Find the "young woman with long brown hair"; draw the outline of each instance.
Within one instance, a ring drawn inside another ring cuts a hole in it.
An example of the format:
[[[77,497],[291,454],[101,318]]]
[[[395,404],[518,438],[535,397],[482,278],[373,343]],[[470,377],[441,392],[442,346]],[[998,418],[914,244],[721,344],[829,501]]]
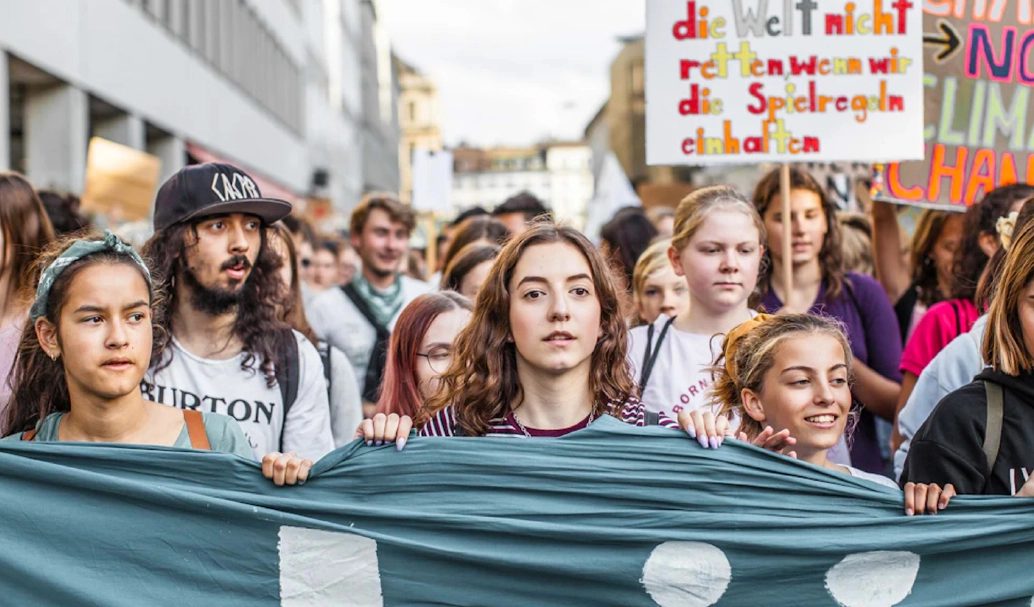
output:
[[[627,331],[618,287],[601,253],[578,231],[541,219],[506,243],[478,296],[471,322],[459,335],[449,370],[439,378],[440,388],[428,401],[419,423],[425,422],[420,435],[441,436],[470,436],[501,435],[535,437],[558,437],[583,428],[607,414],[634,425],[679,426],[672,418],[648,415],[645,406],[635,399],[636,388],[626,359]],[[703,444],[717,447],[727,426],[712,413],[679,416],[683,427]]]
[[[13,364],[28,312],[27,304],[20,295],[31,280],[29,270],[37,254],[54,239],[54,231],[40,199],[30,183],[21,174],[0,172],[0,233],[2,237],[2,248],[0,252],[0,418],[2,418],[11,390],[8,376]]]

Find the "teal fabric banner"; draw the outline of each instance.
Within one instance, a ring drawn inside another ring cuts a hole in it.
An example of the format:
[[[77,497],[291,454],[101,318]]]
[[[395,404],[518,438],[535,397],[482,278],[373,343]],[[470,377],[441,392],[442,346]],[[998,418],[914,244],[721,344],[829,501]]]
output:
[[[1031,605],[1034,594],[1034,502],[1016,498],[956,498],[944,514],[905,518],[901,493],[782,458],[733,441],[717,451],[706,450],[677,432],[660,428],[636,429],[604,417],[585,430],[561,439],[413,439],[403,452],[353,443],[320,461],[305,486],[277,488],[261,476],[259,465],[227,455],[162,449],[72,444],[0,443],[0,511],[4,528],[0,551],[0,604],[131,607],[166,605],[265,607],[386,606],[749,606]]]

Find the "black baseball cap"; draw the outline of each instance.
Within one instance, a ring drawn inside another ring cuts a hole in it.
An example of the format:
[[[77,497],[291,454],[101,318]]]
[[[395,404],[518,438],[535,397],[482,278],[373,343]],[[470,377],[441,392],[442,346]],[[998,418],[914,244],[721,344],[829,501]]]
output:
[[[258,216],[268,225],[290,214],[293,206],[286,201],[262,197],[259,187],[247,173],[229,164],[206,163],[187,166],[179,171],[163,184],[157,193],[153,223],[156,233],[180,222],[196,220],[207,216],[241,213]]]

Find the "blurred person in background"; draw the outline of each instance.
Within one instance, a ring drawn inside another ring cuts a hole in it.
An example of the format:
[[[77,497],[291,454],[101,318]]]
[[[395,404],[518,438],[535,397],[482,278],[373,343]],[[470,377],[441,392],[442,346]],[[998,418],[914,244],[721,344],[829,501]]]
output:
[[[550,210],[534,195],[526,191],[523,191],[506,200],[492,211],[492,216],[502,221],[507,228],[511,235],[515,236],[525,230],[528,223],[538,217],[550,214]]]
[[[466,209],[459,214],[450,222],[441,227],[441,232],[436,241],[437,246],[436,251],[436,265],[435,272],[428,278],[428,282],[433,285],[438,285],[441,281],[442,275],[445,269],[448,250],[454,238],[459,226],[471,218],[491,215],[486,210],[479,206]]]
[[[647,216],[653,224],[657,230],[659,238],[671,238],[674,232],[675,208],[661,206],[652,208],[647,211]]]
[[[421,249],[410,249],[407,253],[402,272],[410,278],[424,282],[426,282],[427,273],[426,268],[425,251]]]
[[[352,211],[349,233],[351,242],[362,262],[361,269],[350,283],[340,288],[330,289],[313,299],[306,311],[311,324],[317,335],[347,355],[353,367],[366,405],[377,403],[391,331],[402,309],[416,297],[433,289],[430,285],[403,275],[399,270],[409,247],[410,236],[417,222],[413,210],[390,194],[370,193]]]
[[[384,378],[384,387],[376,408],[376,413],[415,417],[428,398],[437,391],[439,377],[447,371],[452,359],[453,344],[457,336],[471,319],[472,305],[468,299],[452,291],[420,295],[401,312],[390,342]]]
[[[875,278],[875,269],[873,257],[872,236],[872,227],[868,217],[862,214],[841,212],[837,216],[842,234],[842,243],[845,271],[854,272]]]
[[[473,302],[477,300],[477,295],[486,279],[493,263],[501,249],[500,245],[476,242],[463,248],[450,264],[443,277],[440,287],[442,291],[453,291],[459,293]]]
[[[291,235],[297,253],[298,261],[297,271],[301,280],[301,292],[304,304],[308,305],[315,294],[311,291],[312,275],[312,261],[315,243],[317,239],[315,231],[309,222],[304,219],[292,214],[284,218],[282,222]]]
[[[9,376],[28,315],[30,301],[21,295],[31,288],[34,278],[29,274],[37,254],[55,239],[54,230],[39,197],[30,182],[20,174],[0,171],[0,233],[3,237],[0,270],[0,355],[0,419],[2,419],[11,393]]]
[[[280,319],[307,338],[317,348],[323,365],[324,377],[327,382],[331,427],[335,448],[340,447],[353,439],[357,427],[364,417],[361,396],[352,366],[344,352],[318,339],[308,322],[302,303],[300,289],[301,283],[297,270],[297,254],[290,233],[282,224],[274,224],[269,242],[271,247],[285,262],[280,272],[286,296],[280,310]]]
[[[340,244],[338,285],[342,286],[349,283],[360,269],[361,261],[355,249],[347,241],[342,241]]]
[[[320,242],[313,253],[311,272],[311,288],[318,293],[339,285],[340,271],[339,257],[340,253],[340,247],[338,241],[326,239]]]
[[[659,233],[641,207],[626,207],[617,211],[612,219],[601,228],[600,234],[603,252],[613,266],[621,270],[620,280],[627,293],[631,288],[635,263]]]
[[[449,246],[443,259],[443,267],[447,268],[460,251],[469,245],[476,243],[501,245],[506,241],[510,234],[505,224],[498,219],[488,216],[478,216],[465,220],[457,226],[452,235]]]
[[[67,234],[90,228],[92,224],[89,219],[80,213],[80,199],[73,194],[63,194],[49,190],[43,190],[38,192],[39,197],[50,220],[56,236]]]
[[[669,257],[669,250],[672,245],[671,239],[661,239],[646,249],[637,261],[633,273],[633,299],[638,317],[633,326],[652,325],[662,314],[668,318],[674,318],[679,315],[688,312],[690,303],[689,292],[686,279],[676,274]]]

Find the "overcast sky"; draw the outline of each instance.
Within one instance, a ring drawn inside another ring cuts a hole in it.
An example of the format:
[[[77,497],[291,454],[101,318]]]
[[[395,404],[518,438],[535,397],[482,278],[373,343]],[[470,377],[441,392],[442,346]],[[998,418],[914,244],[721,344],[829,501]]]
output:
[[[643,33],[645,26],[645,0],[385,0],[381,5],[395,53],[437,81],[443,116],[443,137],[448,146],[464,141],[476,145],[527,145],[551,136],[562,139],[582,139],[585,126],[609,95],[609,66],[621,47],[616,37]]]

